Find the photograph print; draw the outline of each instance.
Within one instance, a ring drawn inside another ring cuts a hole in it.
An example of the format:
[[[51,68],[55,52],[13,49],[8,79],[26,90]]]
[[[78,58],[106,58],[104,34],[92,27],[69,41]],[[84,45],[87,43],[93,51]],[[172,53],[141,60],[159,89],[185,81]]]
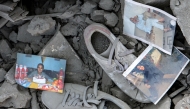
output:
[[[124,24],[123,30],[123,34],[124,34],[137,39],[153,46],[157,48],[170,55],[171,55],[172,50],[173,46],[174,35],[176,26],[176,18],[173,16],[157,8],[156,8],[146,5],[141,4],[131,0],[125,0],[125,4],[123,18],[123,26]]]
[[[49,57],[41,56],[26,54],[17,53],[17,59],[15,71],[15,78],[16,82],[20,85],[28,88],[32,88],[36,89],[45,90],[62,93],[63,91],[65,74],[66,60],[62,59],[53,58]]]

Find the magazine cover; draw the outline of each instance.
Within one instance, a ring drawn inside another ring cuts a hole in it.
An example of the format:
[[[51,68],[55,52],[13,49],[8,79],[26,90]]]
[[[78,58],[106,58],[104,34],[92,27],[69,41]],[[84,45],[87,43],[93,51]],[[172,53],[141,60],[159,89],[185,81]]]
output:
[[[33,55],[17,53],[17,59],[15,73],[15,78],[16,82],[22,86],[30,88],[45,90],[62,93],[63,91],[65,74],[66,60],[48,57]]]
[[[173,84],[180,74],[187,64],[188,64],[189,60],[186,56],[182,54],[179,50],[174,47],[171,55],[166,54],[152,46],[148,46],[145,50],[131,65],[123,74],[124,78],[125,77],[132,83],[141,91],[156,105],[159,101],[169,89]]]
[[[123,30],[123,34],[124,34],[137,39],[155,47],[170,55],[171,55],[172,50],[173,46],[174,35],[176,26],[176,18],[173,16],[157,8],[152,7],[147,5],[144,5],[140,3],[135,2],[131,0],[125,0],[124,10],[123,17],[123,26],[124,24]]]

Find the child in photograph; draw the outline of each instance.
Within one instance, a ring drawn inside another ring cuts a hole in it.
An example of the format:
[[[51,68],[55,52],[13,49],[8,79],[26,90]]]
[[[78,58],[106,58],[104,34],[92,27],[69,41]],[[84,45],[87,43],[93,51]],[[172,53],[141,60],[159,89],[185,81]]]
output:
[[[44,65],[41,63],[40,62],[37,66],[37,71],[34,71],[28,75],[29,82],[30,81],[31,81],[33,77],[37,76],[41,78],[43,78],[43,76],[46,80],[47,81],[49,79],[51,79],[48,75],[43,72],[44,68]]]
[[[151,34],[152,28],[153,26],[158,28],[166,32],[170,30],[170,28],[164,28],[163,24],[158,23],[161,22],[165,21],[164,20],[164,18],[157,19],[155,18],[156,14],[155,13],[151,13],[149,8],[148,11],[143,13],[143,14],[138,15],[132,18],[130,18],[130,21],[134,23],[136,26],[136,27],[145,32],[149,34]]]

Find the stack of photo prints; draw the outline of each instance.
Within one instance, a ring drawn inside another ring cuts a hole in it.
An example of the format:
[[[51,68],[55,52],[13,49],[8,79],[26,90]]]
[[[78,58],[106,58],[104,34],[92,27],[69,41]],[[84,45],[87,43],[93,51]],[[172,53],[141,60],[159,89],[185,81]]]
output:
[[[176,18],[173,16],[159,9],[149,6],[138,3],[131,0],[125,0],[124,10],[123,17],[123,34],[139,40],[149,44],[149,45],[142,53],[129,67],[123,74],[124,78],[125,77],[142,92],[146,95],[148,99],[156,105],[173,84],[190,60],[175,47],[173,45],[174,36],[176,24]]]
[[[52,91],[54,92],[63,93],[64,83],[65,74],[66,60],[48,57],[40,56],[25,54],[17,53],[17,59],[15,73],[15,78],[16,82],[22,86],[29,88]]]

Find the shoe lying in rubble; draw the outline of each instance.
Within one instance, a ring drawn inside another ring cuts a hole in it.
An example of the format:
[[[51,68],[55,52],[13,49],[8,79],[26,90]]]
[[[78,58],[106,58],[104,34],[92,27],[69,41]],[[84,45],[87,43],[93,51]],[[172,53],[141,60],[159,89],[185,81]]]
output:
[[[91,54],[103,69],[107,74],[113,81],[121,90],[132,98],[140,102],[146,103],[150,102],[146,96],[141,92],[137,89],[134,89],[134,87],[122,74],[126,69],[126,68],[134,62],[136,58],[133,54],[130,53],[134,52],[134,50],[130,50],[123,46],[119,39],[114,36],[105,26],[101,24],[95,23],[96,24],[92,24],[85,29],[84,32],[84,37],[86,45],[88,49]],[[93,47],[91,41],[92,34],[96,33],[94,32],[99,32],[106,36],[110,41],[111,43],[107,50],[104,52],[100,54],[97,53]],[[111,58],[114,56],[114,59]],[[104,54],[108,54],[107,56]]]
[[[108,94],[97,90],[98,88],[98,82],[97,80],[94,84],[93,90],[90,86],[86,87],[81,85],[69,83],[66,83],[64,87],[64,93],[62,94],[53,92],[43,91],[42,94],[41,99],[42,97],[42,102],[50,109],[103,109],[104,106],[101,105],[101,102],[105,102],[103,101],[106,100],[111,101],[117,105],[122,109],[131,109],[127,104],[119,99],[112,96]]]

